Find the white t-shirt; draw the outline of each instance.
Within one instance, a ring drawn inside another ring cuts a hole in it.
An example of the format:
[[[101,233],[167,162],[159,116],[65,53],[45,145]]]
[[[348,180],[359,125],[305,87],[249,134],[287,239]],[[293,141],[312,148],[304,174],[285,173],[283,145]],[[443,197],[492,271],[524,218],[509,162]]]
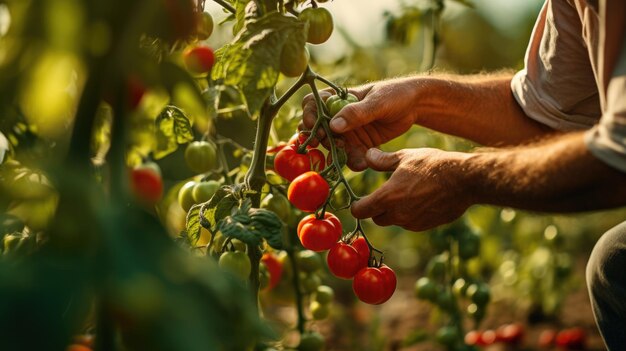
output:
[[[558,130],[574,130],[589,129],[586,133],[586,144],[591,153],[608,164],[626,173],[626,37],[622,38],[619,58],[611,77],[603,78],[604,53],[603,38],[605,12],[604,7],[606,1],[625,1],[623,0],[601,0],[599,5],[597,0],[547,0],[536,22],[525,57],[525,68],[516,74],[511,83],[513,95],[530,118]]]

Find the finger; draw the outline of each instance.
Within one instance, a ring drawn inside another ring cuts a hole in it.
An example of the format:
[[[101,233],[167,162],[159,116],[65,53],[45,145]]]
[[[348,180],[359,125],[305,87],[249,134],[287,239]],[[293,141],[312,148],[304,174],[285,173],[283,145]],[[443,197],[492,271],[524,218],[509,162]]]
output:
[[[373,222],[379,226],[388,226],[396,224],[392,219],[390,214],[388,213],[390,212],[385,212],[382,214],[374,217],[372,218]]]
[[[368,195],[353,203],[351,207],[351,213],[355,218],[364,219],[378,216],[384,213],[387,209],[388,205],[385,200],[387,198],[387,194],[389,187],[389,183],[385,183],[378,189],[369,195]]]
[[[345,149],[347,156],[347,164],[350,169],[354,171],[362,171],[367,169],[368,165],[365,156],[366,148],[358,144],[347,144]]]
[[[375,170],[380,171],[394,171],[397,167],[401,160],[401,152],[384,152],[378,149],[374,148],[370,148],[365,155],[365,159],[369,167]]]
[[[330,127],[333,132],[340,133],[344,133],[368,124],[374,120],[376,115],[372,112],[373,108],[366,100],[347,105],[340,110],[337,114],[330,122]]]

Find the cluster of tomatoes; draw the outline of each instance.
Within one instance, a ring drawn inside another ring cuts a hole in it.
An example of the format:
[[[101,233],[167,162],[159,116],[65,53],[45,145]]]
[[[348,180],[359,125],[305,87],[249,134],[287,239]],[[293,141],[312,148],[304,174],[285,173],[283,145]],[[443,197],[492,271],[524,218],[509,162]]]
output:
[[[585,330],[579,327],[565,329],[557,332],[556,330],[550,329],[545,330],[540,334],[538,342],[539,347],[543,349],[550,349],[556,346],[560,350],[586,350],[586,335]]]
[[[523,342],[524,336],[524,327],[520,324],[515,323],[511,324],[506,324],[501,326],[495,330],[488,329],[483,331],[479,330],[472,330],[466,334],[464,340],[467,345],[486,346],[492,345],[496,343],[501,343],[512,346],[515,345],[519,346]]]

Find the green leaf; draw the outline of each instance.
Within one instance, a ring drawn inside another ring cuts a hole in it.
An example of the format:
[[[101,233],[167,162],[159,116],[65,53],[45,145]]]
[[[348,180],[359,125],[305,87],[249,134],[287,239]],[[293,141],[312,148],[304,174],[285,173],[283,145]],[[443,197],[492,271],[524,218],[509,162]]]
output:
[[[1,165],[4,161],[5,155],[10,151],[8,139],[6,138],[2,132],[0,132],[0,163]]]
[[[289,17],[273,11],[260,18],[245,21],[245,25],[233,42],[224,46],[216,52],[216,63],[212,71],[212,78],[220,81],[224,84],[238,87],[245,97],[250,114],[255,115],[269,96],[277,81],[279,74],[280,53],[287,40],[295,40],[304,43],[305,39],[305,24],[294,17]]]
[[[193,134],[189,120],[182,110],[177,107],[172,105],[168,105],[164,109],[157,117],[155,122],[156,126],[156,139],[157,143],[154,157],[158,159],[162,158],[177,150],[179,144],[184,144],[193,140]]]
[[[192,206],[192,207],[187,214],[186,221],[186,228],[185,228],[187,239],[191,245],[191,246],[195,246],[196,243],[200,237],[201,229],[202,229],[200,216],[200,212],[201,204],[197,204]]]
[[[226,186],[222,186],[213,196],[205,206],[205,210],[203,214],[203,218],[211,229],[216,230],[217,228],[217,224],[223,219],[230,215],[232,209],[237,206],[238,202],[233,193],[232,187]]]
[[[251,208],[251,203],[248,198],[239,208],[233,208],[231,215],[223,219],[219,224],[219,228],[222,233],[229,237],[236,238],[250,245],[260,245],[264,238],[270,246],[276,249],[283,249],[282,234],[283,224],[279,217],[273,212],[265,209]]]

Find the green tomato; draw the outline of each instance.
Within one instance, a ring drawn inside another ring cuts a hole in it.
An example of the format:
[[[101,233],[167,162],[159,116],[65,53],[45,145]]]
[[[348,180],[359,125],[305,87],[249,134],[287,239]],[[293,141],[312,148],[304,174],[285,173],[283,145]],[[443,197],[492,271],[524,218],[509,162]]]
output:
[[[437,342],[443,345],[451,347],[455,345],[459,340],[460,336],[457,328],[453,326],[447,326],[440,328],[437,332],[435,336]]]
[[[193,190],[197,183],[194,181],[189,181],[183,185],[180,189],[178,193],[178,202],[184,211],[188,212],[192,206],[196,203],[193,197]]]
[[[316,320],[320,320],[324,319],[328,317],[330,313],[330,309],[328,305],[329,304],[322,304],[316,301],[312,301],[310,305],[310,310],[312,317]]]
[[[298,265],[299,270],[305,272],[310,273],[314,272],[318,270],[322,267],[322,260],[320,255],[315,252],[311,250],[301,250],[296,255],[296,261]]]
[[[426,269],[428,276],[433,279],[440,279],[444,277],[446,273],[448,262],[448,256],[444,254],[440,254],[442,255],[437,255],[432,258],[428,263]]]
[[[482,283],[475,283],[477,284],[472,284],[468,287],[466,292],[468,297],[472,300],[473,303],[480,307],[484,306],[489,302],[490,298],[490,289],[486,284]]]
[[[301,335],[300,343],[297,348],[298,351],[319,351],[324,349],[325,343],[324,339],[322,335],[316,332],[306,332]]]
[[[341,99],[339,96],[338,99],[332,99],[331,100],[332,96],[326,100],[326,105],[328,108],[331,117],[336,115],[342,108],[352,103],[358,102],[358,98],[354,95],[348,92],[346,99]]]
[[[334,298],[334,291],[331,287],[324,285],[319,285],[315,291],[314,300],[320,303],[321,304],[329,304]]]
[[[192,194],[195,203],[203,203],[209,201],[219,188],[220,187],[220,183],[214,180],[209,180],[209,181],[197,183],[193,189]]]
[[[308,22],[309,26],[307,38],[307,42],[314,44],[320,44],[326,41],[331,36],[334,27],[332,15],[327,9],[318,7],[319,8],[308,8],[302,11],[299,16],[300,20]]]
[[[209,38],[213,31],[214,27],[214,22],[212,16],[207,12],[202,12],[199,16],[197,23],[196,34],[197,38],[201,40],[205,40]]]
[[[446,251],[450,249],[450,244],[449,237],[446,231],[441,229],[436,229],[431,231],[429,239],[431,245],[436,252],[440,253]]]
[[[471,230],[467,229],[460,234],[458,238],[459,248],[459,257],[463,259],[470,259],[479,255],[480,249],[480,236]]]
[[[437,296],[437,304],[442,310],[447,311],[454,311],[454,310],[456,306],[456,301],[454,296],[450,290],[442,290]]]
[[[423,278],[418,279],[415,285],[415,294],[417,298],[427,300],[432,302],[436,301],[439,292],[437,287],[435,283],[426,277],[421,277]]]
[[[260,289],[262,290],[268,287],[269,286],[270,276],[266,265],[264,264],[260,264],[259,267],[259,277]]]
[[[248,279],[251,271],[251,264],[250,260],[245,252],[239,251],[229,251],[224,253],[219,257],[218,265],[223,269],[232,273],[243,280]]]
[[[309,54],[306,47],[297,47],[294,42],[287,42],[281,51],[279,69],[282,74],[288,77],[298,77],[304,72],[307,67],[309,60]]]
[[[189,168],[193,171],[199,173],[205,173],[217,167],[217,149],[214,143],[207,141],[194,141],[189,144],[185,151],[185,160]]]
[[[261,207],[269,210],[273,212],[284,222],[288,222],[290,218],[291,210],[291,205],[288,199],[283,195],[278,193],[276,194],[269,194],[263,199],[261,203]]]
[[[300,284],[302,292],[306,294],[310,294],[316,291],[317,289],[321,284],[321,279],[318,275],[314,274],[306,274],[302,272],[301,274],[300,272]]]

